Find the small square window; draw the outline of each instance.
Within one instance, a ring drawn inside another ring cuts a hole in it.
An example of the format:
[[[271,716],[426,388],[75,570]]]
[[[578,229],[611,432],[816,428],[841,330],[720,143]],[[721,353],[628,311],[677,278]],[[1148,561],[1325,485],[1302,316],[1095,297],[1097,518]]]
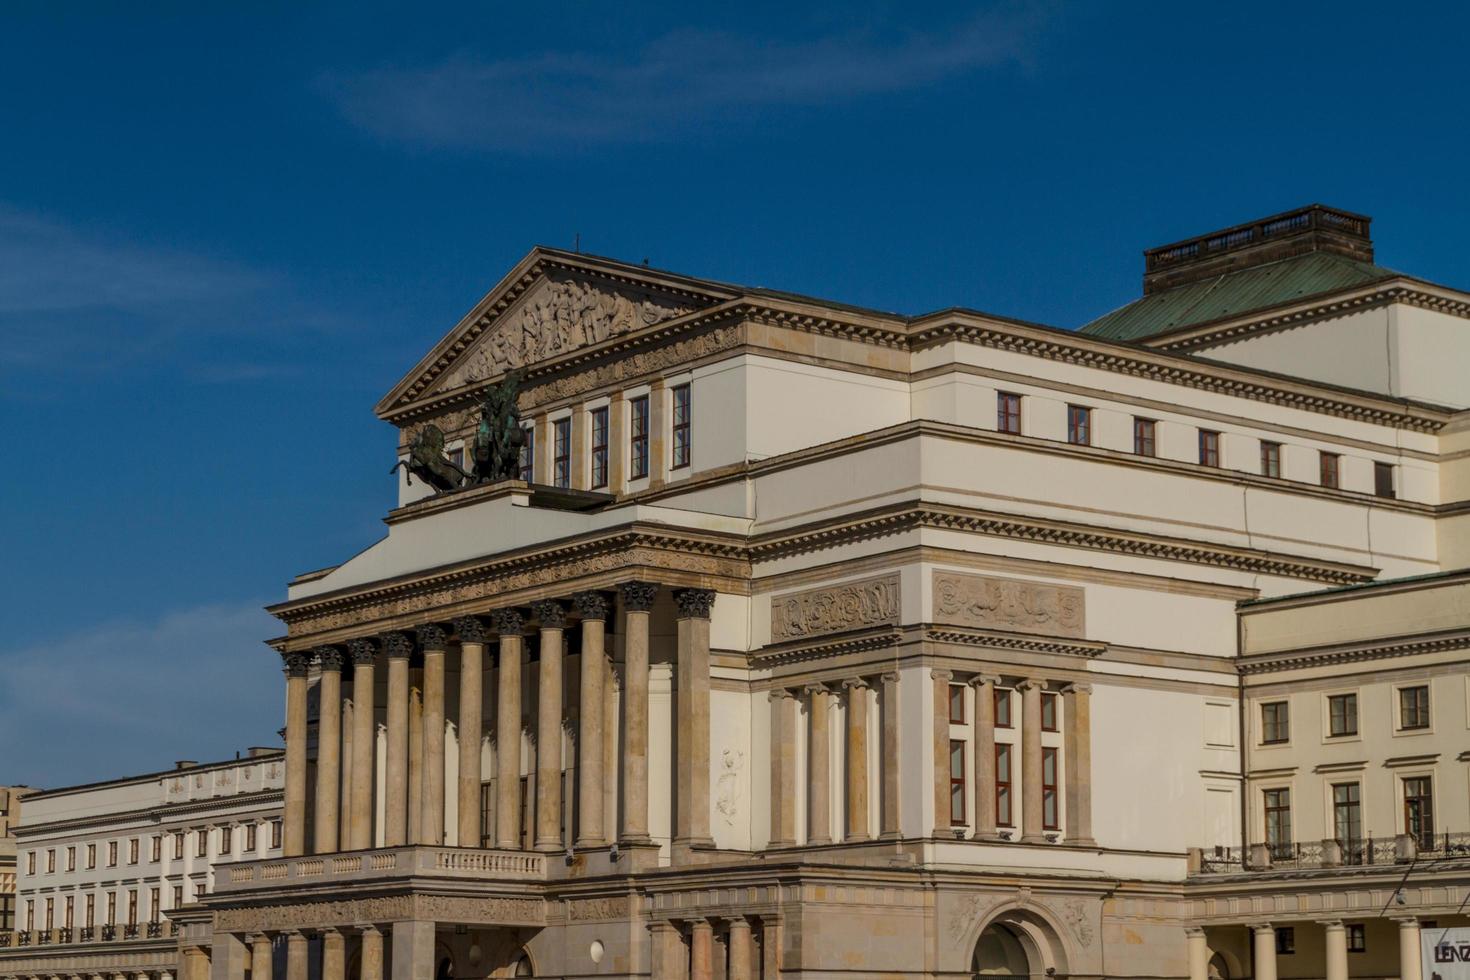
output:
[[[1133,421],[1134,453],[1141,456],[1156,457],[1156,420],[1135,417]]]
[[[1426,729],[1430,726],[1429,711],[1429,690],[1427,686],[1402,687],[1399,691],[1400,725],[1401,730]]]
[[[1021,434],[1021,395],[1001,392],[997,396],[997,427],[1000,432],[1018,435]]]
[[[1289,707],[1286,701],[1262,703],[1261,707],[1262,727],[1262,743],[1267,744],[1281,744],[1289,741]]]
[[[1349,924],[1345,926],[1347,948],[1348,952],[1362,953],[1366,951],[1366,930],[1364,924]]]
[[[1336,454],[1322,451],[1319,455],[1319,473],[1321,486],[1328,488],[1340,488],[1340,457]]]
[[[1295,950],[1295,936],[1293,927],[1277,927],[1275,937],[1276,951],[1278,955],[1294,954]]]
[[[1358,731],[1358,714],[1357,695],[1354,693],[1330,695],[1328,699],[1329,715],[1329,735],[1333,737],[1356,735]]]
[[[963,724],[965,720],[965,689],[963,685],[951,684],[948,689],[948,719],[951,724]]]
[[[1068,405],[1068,427],[1067,434],[1069,443],[1079,445],[1091,445],[1091,408],[1083,406]]]
[[[1205,430],[1200,430],[1198,436],[1199,464],[1216,468],[1220,466],[1220,453],[1219,449],[1220,433],[1215,431]]]
[[[1394,482],[1394,467],[1391,463],[1381,462],[1374,462],[1374,495],[1384,498],[1392,498],[1396,497]]]
[[[1264,441],[1260,442],[1261,467],[1261,474],[1266,477],[1277,478],[1281,477],[1281,444],[1275,442]]]

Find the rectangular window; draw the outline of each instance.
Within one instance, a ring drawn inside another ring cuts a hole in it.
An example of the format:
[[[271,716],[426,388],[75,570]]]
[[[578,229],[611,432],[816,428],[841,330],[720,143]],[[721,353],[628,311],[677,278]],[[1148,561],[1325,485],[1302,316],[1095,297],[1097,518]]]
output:
[[[1042,750],[1042,803],[1043,829],[1054,831],[1059,829],[1058,780],[1058,749],[1045,746]]]
[[[86,867],[88,870],[95,869],[96,865],[96,844],[89,843],[86,847]]]
[[[1401,730],[1424,729],[1429,727],[1429,690],[1427,686],[1402,687],[1399,691],[1400,725]]]
[[[1068,424],[1067,437],[1069,443],[1079,445],[1091,445],[1091,408],[1083,406],[1068,405]]]
[[[140,839],[136,838],[132,838],[129,842],[128,855],[128,864],[135,865],[139,863],[140,847]]]
[[[690,385],[684,384],[672,388],[673,408],[672,447],[672,468],[676,469],[689,466],[691,458],[691,394]]]
[[[88,892],[85,896],[84,909],[84,926],[91,929],[95,923],[95,893]]]
[[[47,873],[54,873],[56,870],[56,853],[55,849],[47,849]]]
[[[282,841],[282,821],[278,819],[271,821],[271,848],[277,849],[281,847]]]
[[[1403,778],[1405,817],[1404,832],[1414,838],[1421,848],[1429,849],[1433,847],[1434,828],[1433,805],[1431,779],[1425,776]]]
[[[118,862],[118,842],[114,841],[108,841],[108,852],[107,867],[116,867]]]
[[[107,894],[107,913],[105,923],[111,925],[117,925],[116,904],[116,893],[109,891]]]
[[[999,827],[1013,827],[1012,804],[1011,744],[999,743],[995,747],[995,772],[996,822]]]
[[[1013,727],[1011,708],[1011,690],[997,687],[994,692],[995,704],[995,727],[1008,729]]]
[[[208,834],[207,830],[200,830],[195,832],[196,844],[196,857],[208,857]]]
[[[230,854],[232,850],[233,836],[233,828],[229,827],[220,827],[220,833],[219,854],[224,855]]]
[[[1357,857],[1358,843],[1362,837],[1360,787],[1357,782],[1337,784],[1332,785],[1333,803],[1334,837],[1344,849],[1344,857],[1350,863],[1358,863],[1349,859]]]
[[[1052,732],[1058,731],[1057,708],[1057,694],[1053,692],[1043,692],[1041,696],[1041,726],[1043,731]]]
[[[26,900],[26,916],[25,916],[26,930],[30,931],[34,930],[34,904],[33,900]]]
[[[609,411],[607,406],[591,410],[591,488],[602,489],[608,487],[609,453]]]
[[[155,835],[151,838],[150,849],[150,861],[156,863],[161,861],[162,845],[162,839],[161,835]]]
[[[1263,790],[1266,843],[1273,856],[1285,857],[1290,855],[1292,838],[1291,833],[1290,790],[1285,788]]]
[[[136,926],[138,921],[138,892],[135,888],[128,891],[128,926]]]
[[[251,823],[246,825],[245,830],[245,851],[248,853],[254,853],[257,849],[257,824]]]
[[[571,441],[570,436],[571,420],[566,418],[556,420],[552,423],[553,437],[553,485],[559,488],[566,488],[570,487]]]
[[[521,447],[519,460],[520,478],[521,482],[530,483],[534,481],[535,440],[536,431],[533,423],[524,428],[524,441]]]
[[[1374,495],[1385,498],[1392,498],[1396,497],[1394,483],[1394,468],[1391,463],[1381,462],[1374,462]]]
[[[948,689],[948,719],[951,724],[963,724],[965,720],[965,706],[964,697],[965,689],[963,685],[951,684]]]
[[[1355,693],[1328,696],[1329,714],[1329,735],[1333,737],[1356,735],[1358,731],[1358,720],[1357,697]]]
[[[160,890],[157,886],[150,888],[150,921],[157,923],[160,919]]]
[[[494,846],[492,830],[495,810],[494,780],[489,780],[481,782],[480,803],[480,847],[489,848]]]
[[[1364,924],[1349,924],[1345,927],[1347,948],[1348,952],[1366,952],[1366,932]]]
[[[630,466],[629,471],[631,480],[649,476],[649,396],[643,395],[629,401],[630,420],[629,439]]]
[[[1338,488],[1340,484],[1340,458],[1336,453],[1320,452],[1319,457],[1319,474],[1321,486],[1329,488]]]
[[[54,898],[49,897],[45,899],[45,912],[44,927],[48,932],[54,928]]]
[[[180,831],[174,833],[174,845],[173,849],[174,853],[174,859],[179,860],[183,859],[185,852],[185,836],[184,832]]]
[[[963,826],[966,820],[965,741],[951,740],[950,746],[950,826]]]
[[[1260,442],[1261,474],[1266,477],[1279,478],[1281,474],[1281,444],[1275,442],[1264,441]]]
[[[1133,421],[1133,429],[1134,451],[1138,456],[1156,457],[1156,420],[1135,417]]]
[[[184,904],[183,897],[183,889],[182,885],[175,885],[172,889],[172,908],[179,908]]]
[[[64,899],[64,906],[63,927],[68,930],[72,929],[74,925],[74,897],[68,894]]]
[[[1000,432],[1018,435],[1021,434],[1021,395],[999,392],[997,396],[997,427]]]
[[[1275,931],[1275,942],[1277,955],[1295,954],[1294,927],[1278,927]]]
[[[36,856],[36,852],[33,851],[28,853],[27,858],[27,873],[33,877],[36,873],[37,865]]]
[[[76,871],[76,849],[73,845],[66,848],[66,871]]]
[[[1219,444],[1220,435],[1217,431],[1200,430],[1198,436],[1199,464],[1216,468],[1220,465]]]
[[[1267,744],[1277,744],[1289,741],[1289,718],[1288,701],[1267,702],[1261,705],[1262,721],[1262,743]]]

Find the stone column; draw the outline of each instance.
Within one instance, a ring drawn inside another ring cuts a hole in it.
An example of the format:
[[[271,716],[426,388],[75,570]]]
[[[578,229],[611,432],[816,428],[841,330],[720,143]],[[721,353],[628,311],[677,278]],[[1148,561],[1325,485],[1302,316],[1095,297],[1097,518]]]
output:
[[[808,714],[809,730],[808,751],[807,844],[812,845],[831,844],[830,785],[830,739],[829,730],[830,708],[830,692],[823,684],[809,684],[804,688],[808,695]]]
[[[445,793],[445,670],[447,631],[438,625],[431,624],[419,628],[416,633],[424,655],[424,733],[423,788],[419,843],[427,845],[442,845],[444,841]]]
[[[286,980],[309,980],[308,951],[308,942],[306,936],[298,930],[290,930],[285,933],[287,942],[286,969]]]
[[[683,943],[675,926],[669,921],[661,920],[649,923],[650,937],[650,980],[683,980],[683,970],[680,962]]]
[[[974,695],[973,766],[976,802],[974,819],[976,839],[992,839],[996,837],[995,760],[995,693],[999,678],[991,675],[978,675],[970,680]]]
[[[678,651],[677,676],[678,749],[680,757],[678,767],[675,841],[691,847],[711,847],[709,782],[710,774],[710,616],[716,592],[703,589],[682,589],[674,592],[677,614]]]
[[[501,609],[492,613],[492,623],[498,635],[499,652],[496,727],[496,847],[504,849],[520,849],[519,811],[521,758],[523,625],[520,613],[513,609]]]
[[[1195,927],[1186,928],[1187,955],[1189,974],[1189,980],[1209,980],[1208,971],[1208,964],[1209,954],[1204,929]]]
[[[367,849],[373,845],[373,804],[375,788],[375,672],[374,663],[380,645],[375,639],[359,638],[348,642],[354,665],[353,685],[354,693],[353,769],[352,796],[349,802],[351,836],[344,846],[353,850]],[[384,638],[384,644],[392,642],[391,636]]]
[[[346,961],[345,938],[342,932],[334,927],[321,930],[322,948],[322,968],[321,972],[322,980],[346,980]]]
[[[845,752],[847,793],[846,804],[846,840],[855,842],[869,840],[868,759],[868,693],[870,689],[868,682],[861,677],[844,681],[844,686],[847,691],[846,748]]]
[[[286,768],[283,807],[283,854],[288,857],[299,856],[305,853],[307,752],[307,676],[309,668],[309,657],[304,651],[282,654],[287,678],[286,729]]]
[[[649,663],[649,618],[659,587],[652,583],[633,581],[623,583],[620,587],[625,615],[623,732],[622,745],[624,788],[622,840],[628,843],[646,843],[650,841],[648,817]]]
[[[196,946],[184,948],[183,955],[182,973],[187,980],[209,980],[210,974],[210,963],[209,956],[200,948]],[[102,980],[101,974],[94,976],[94,980]]]
[[[434,974],[435,942],[435,921],[397,921],[392,924],[392,956],[391,977],[395,980],[406,978],[417,980],[432,978]]]
[[[213,936],[210,960],[209,980],[243,980],[246,966],[246,945],[239,935],[229,933],[216,932]]]
[[[728,938],[729,964],[727,980],[754,980],[752,972],[752,937],[750,923],[742,916],[736,916],[729,920]]]
[[[581,636],[579,692],[578,765],[577,769],[579,807],[576,846],[581,848],[602,846],[604,821],[603,724],[604,686],[606,675],[605,632],[608,604],[606,596],[599,592],[582,592],[574,596],[573,603],[581,618]]]
[[[783,958],[781,950],[782,938],[782,921],[779,915],[762,915],[762,936],[761,940],[762,962],[761,980],[779,980]]]
[[[1044,682],[1038,679],[1025,679],[1017,688],[1022,692],[1022,727],[1023,831],[1022,842],[1044,843],[1043,819],[1041,719],[1041,699]]]
[[[1093,844],[1091,817],[1091,740],[1090,705],[1091,685],[1083,681],[1066,685],[1062,692],[1065,728],[1064,767],[1066,812],[1064,816],[1067,842],[1085,845]]]
[[[1275,937],[1275,930],[1270,924],[1252,926],[1252,937],[1254,957],[1254,980],[1277,980],[1277,971]]]
[[[691,937],[690,980],[713,980],[713,931],[710,922],[702,917],[690,920]]]
[[[406,820],[405,832],[407,844],[417,844],[422,838],[422,804],[424,781],[424,728],[423,669],[410,663],[407,754],[408,766],[407,792],[405,800]]]
[[[339,798],[341,773],[341,673],[343,665],[343,653],[338,647],[324,646],[317,648],[316,653],[320,667],[319,696],[318,746],[313,845],[313,853],[332,853],[338,851]]]
[[[387,658],[388,679],[387,704],[387,733],[385,759],[385,807],[384,838],[386,847],[399,847],[408,843],[409,725],[409,671],[412,642],[405,633],[391,633],[382,638]]]
[[[954,674],[946,669],[933,669],[930,674],[933,681],[933,714],[932,741],[934,810],[933,835],[937,837],[950,837],[952,833],[950,819],[949,728],[948,715],[949,686]]]
[[[536,775],[536,822],[535,849],[547,851],[558,851],[564,847],[561,828],[563,674],[563,633],[565,625],[565,607],[557,600],[545,600],[534,603],[533,610],[540,622]]]
[[[360,980],[383,980],[384,953],[382,932],[375,925],[363,925],[361,930]]]
[[[251,954],[250,963],[251,980],[272,980],[273,965],[272,960],[272,942],[269,934],[257,933],[250,938],[250,950]]]
[[[489,635],[487,625],[479,617],[461,617],[454,622],[461,646],[461,657],[458,726],[458,749],[457,824],[459,847],[481,847],[483,830],[481,826],[481,756],[483,728],[482,709],[485,648]]]
[[[773,689],[769,694],[772,709],[770,742],[772,783],[771,792],[770,845],[775,846],[790,846],[796,844],[796,803],[797,795],[796,740],[798,736],[798,704],[792,692],[785,689]]]
[[[604,657],[604,664],[602,728],[602,770],[606,777],[602,789],[603,843],[611,846],[617,839],[618,829],[619,776],[617,731],[618,727],[617,695],[619,688],[619,680],[612,658]]]
[[[338,838],[339,846],[346,846],[351,841],[351,825],[352,771],[354,762],[352,740],[355,723],[354,702],[349,698],[343,698],[341,712],[340,787],[338,813]]]
[[[1322,923],[1324,929],[1325,953],[1325,980],[1348,980],[1348,955],[1345,924],[1339,920],[1331,920]]]
[[[882,732],[882,750],[880,759],[882,790],[880,825],[882,839],[896,839],[900,837],[900,754],[899,675],[896,671],[882,674],[882,696],[880,704]]]
[[[1422,980],[1421,945],[1421,929],[1417,918],[1409,917],[1399,919],[1399,950],[1400,980]],[[1266,980],[1275,980],[1274,976]]]

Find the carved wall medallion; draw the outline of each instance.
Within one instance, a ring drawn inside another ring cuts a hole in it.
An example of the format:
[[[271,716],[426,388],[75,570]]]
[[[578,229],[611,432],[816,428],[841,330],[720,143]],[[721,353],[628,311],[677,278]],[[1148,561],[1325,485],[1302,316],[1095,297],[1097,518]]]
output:
[[[893,574],[879,578],[773,597],[771,611],[771,642],[780,642],[873,626],[898,623],[900,614],[899,595],[899,575]]]
[[[1072,637],[1084,637],[1084,589],[1003,578],[936,570],[934,574],[934,620],[941,623],[1020,632]]]

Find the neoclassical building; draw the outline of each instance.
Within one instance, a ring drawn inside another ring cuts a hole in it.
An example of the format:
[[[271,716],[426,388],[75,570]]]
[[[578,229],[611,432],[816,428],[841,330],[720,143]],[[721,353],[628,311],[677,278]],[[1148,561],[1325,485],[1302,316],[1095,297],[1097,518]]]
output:
[[[538,976],[718,980],[859,977],[1418,977],[1420,927],[1463,924],[1470,885],[1470,571],[1470,295],[1376,266],[1367,217],[1315,206],[1148,251],[1142,298],[1074,332],[957,308],[908,317],[538,247],[523,258],[376,406],[399,433],[399,497],[382,538],[337,566],[296,576],[279,605],[286,711],[283,856],[230,864],[181,927],[186,980],[266,980],[280,947],[288,980]],[[425,446],[440,473],[471,468],[484,394],[514,372],[526,438],[518,480],[425,482]]]

